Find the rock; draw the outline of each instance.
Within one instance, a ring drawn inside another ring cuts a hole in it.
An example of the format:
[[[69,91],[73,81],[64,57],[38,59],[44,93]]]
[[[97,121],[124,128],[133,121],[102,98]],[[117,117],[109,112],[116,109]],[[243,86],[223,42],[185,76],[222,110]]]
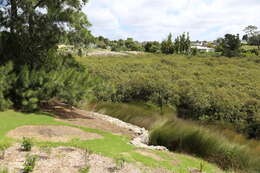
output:
[[[149,146],[149,131],[144,128],[139,127],[129,123],[127,123],[116,118],[110,117],[110,116],[97,113],[80,110],[80,112],[81,112],[102,120],[107,121],[120,127],[128,129],[129,131],[133,131],[133,132],[138,135],[130,142],[131,144],[136,146],[137,147],[149,149],[156,150],[161,150],[168,151],[168,149],[166,147],[162,146]]]

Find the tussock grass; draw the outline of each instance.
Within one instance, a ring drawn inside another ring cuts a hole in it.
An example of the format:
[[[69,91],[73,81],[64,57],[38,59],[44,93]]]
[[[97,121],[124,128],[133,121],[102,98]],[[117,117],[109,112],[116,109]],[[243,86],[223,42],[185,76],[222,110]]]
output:
[[[174,151],[184,152],[195,155],[217,164],[222,168],[225,169],[242,170],[246,172],[255,172],[260,171],[260,165],[256,165],[260,162],[260,158],[258,154],[251,150],[249,146],[235,143],[231,142],[219,133],[216,133],[207,129],[198,126],[192,123],[188,123],[180,120],[176,120],[174,121],[170,121],[154,129],[151,134],[151,144],[158,145],[163,145]]]
[[[205,127],[191,121],[177,119],[173,111],[166,110],[162,115],[156,108],[147,106],[147,105],[141,103],[137,104],[113,103],[106,103],[102,103],[94,104],[95,103],[90,104],[87,109],[91,109],[100,112],[113,116],[125,121],[147,128],[151,130],[150,143],[154,145],[162,145],[173,151],[190,154],[204,159],[216,164],[223,169],[229,170],[233,170],[237,172],[243,172],[256,173],[260,171],[260,155],[259,148],[260,144],[258,141],[250,140],[246,140],[245,137],[227,129],[221,129],[209,126]]]

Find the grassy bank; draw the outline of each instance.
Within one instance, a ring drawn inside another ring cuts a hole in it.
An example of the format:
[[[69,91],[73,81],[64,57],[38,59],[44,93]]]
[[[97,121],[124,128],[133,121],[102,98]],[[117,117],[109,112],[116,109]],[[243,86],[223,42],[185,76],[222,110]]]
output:
[[[128,104],[120,103],[107,103],[103,102],[103,103],[94,104],[94,103],[88,105],[85,109],[92,110],[104,113],[151,130],[151,134],[150,143],[156,145],[162,145],[167,147],[173,151],[179,151],[177,152],[192,154],[217,164],[224,169],[230,169],[239,172],[243,172],[256,173],[260,171],[260,144],[258,141],[248,140],[244,137],[228,129],[220,129],[214,126],[205,125],[200,125],[193,122],[181,120],[175,117],[175,112],[165,107],[162,114],[159,108],[141,103]]]
[[[88,128],[61,122],[59,121],[55,121],[54,117],[47,114],[37,113],[33,114],[29,114],[21,113],[13,111],[6,111],[4,112],[0,112],[0,151],[13,144],[17,142],[22,142],[19,140],[13,139],[6,136],[6,133],[18,127],[28,125],[59,125],[68,126],[72,127],[79,128],[84,131],[94,133],[101,134],[104,138],[100,139],[88,140],[71,139],[73,140],[66,142],[41,142],[33,140],[34,145],[41,147],[47,147],[70,146],[85,149],[92,152],[108,157],[112,158],[116,161],[122,159],[130,163],[140,163],[146,166],[150,167],[163,168],[172,171],[176,172],[189,173],[188,168],[199,168],[203,162],[203,170],[210,173],[222,172],[218,167],[214,165],[204,161],[202,159],[184,155],[182,154],[173,153],[173,158],[169,153],[158,151],[154,152],[159,156],[161,156],[162,160],[157,160],[151,157],[143,155],[135,151],[137,148],[129,144],[129,137],[118,135],[113,134],[109,132],[95,129]],[[172,164],[173,159],[179,164]]]

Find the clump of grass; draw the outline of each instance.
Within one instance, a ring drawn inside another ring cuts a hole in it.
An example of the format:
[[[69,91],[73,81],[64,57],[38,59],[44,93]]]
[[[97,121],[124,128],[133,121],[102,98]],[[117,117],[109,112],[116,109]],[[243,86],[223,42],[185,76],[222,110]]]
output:
[[[126,159],[122,157],[118,157],[116,158],[115,159],[115,166],[108,169],[110,173],[111,172],[116,172],[124,168],[126,160]]]
[[[51,147],[47,145],[42,145],[44,146],[40,146],[40,151],[45,152],[48,156],[49,157],[51,155],[52,149]]]
[[[0,145],[0,161],[2,158],[3,160],[5,156],[5,152],[8,147],[7,145]]]
[[[91,166],[87,166],[85,167],[80,169],[79,172],[80,173],[89,173],[90,167]]]
[[[256,172],[260,170],[260,165],[256,165],[259,160],[259,156],[255,155],[250,150],[247,146],[238,145],[229,141],[224,137],[217,133],[211,132],[207,129],[198,126],[192,123],[189,123],[178,120],[174,120],[167,123],[154,129],[151,134],[150,139],[150,143],[154,145],[163,145],[172,150],[192,154],[213,162],[217,164],[222,168],[228,170],[242,170],[246,172]]]
[[[124,166],[126,161],[123,157],[119,157],[117,158],[116,159],[116,166],[117,170],[119,170],[123,169]]]
[[[24,151],[31,151],[33,144],[31,139],[29,138],[23,137],[21,146],[21,150]]]
[[[37,156],[33,155],[27,155],[26,158],[24,165],[24,169],[23,167],[22,173],[28,173],[33,172],[34,167],[35,167]]]
[[[6,168],[0,168],[0,173],[9,173],[8,169]]]

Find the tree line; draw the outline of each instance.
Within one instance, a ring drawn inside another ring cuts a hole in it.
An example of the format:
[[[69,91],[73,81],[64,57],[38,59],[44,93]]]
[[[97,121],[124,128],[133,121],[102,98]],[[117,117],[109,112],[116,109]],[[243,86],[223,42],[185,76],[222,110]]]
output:
[[[142,51],[150,53],[176,54],[192,55],[196,55],[200,52],[196,47],[192,47],[192,43],[190,39],[189,33],[184,33],[178,36],[174,40],[171,32],[166,39],[161,42],[157,41],[153,41],[141,42],[137,41],[132,38],[128,38],[125,40],[121,39],[117,40],[110,40],[102,36],[97,37],[93,39],[93,44],[95,44],[97,48],[106,49],[110,49],[113,51]],[[260,38],[259,31],[257,31],[257,27],[253,26],[249,26],[244,29],[244,32],[248,34],[243,36],[242,40],[246,40],[249,45],[258,45],[258,50],[255,49],[249,50],[242,49],[242,43],[239,35],[231,34],[226,34],[223,38],[219,38],[209,45],[212,48],[214,48],[218,55],[229,57],[238,57],[242,56],[242,53],[252,53],[258,55],[260,50],[259,46],[260,42]]]

